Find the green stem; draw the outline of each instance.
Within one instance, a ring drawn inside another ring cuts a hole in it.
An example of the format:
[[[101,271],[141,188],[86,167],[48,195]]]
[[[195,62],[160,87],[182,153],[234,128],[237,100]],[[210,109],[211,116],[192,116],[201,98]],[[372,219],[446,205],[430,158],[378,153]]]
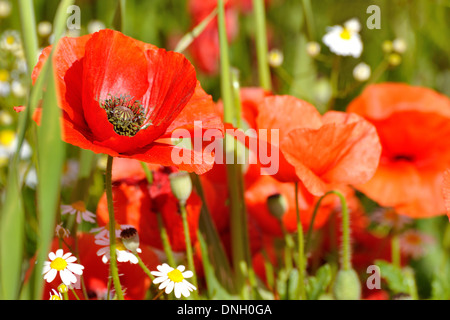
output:
[[[400,243],[398,234],[395,231],[391,239],[391,256],[392,264],[397,267],[400,268],[401,266],[401,258]]]
[[[266,20],[265,7],[264,0],[253,0],[253,4],[255,17],[256,29],[256,47],[257,51],[258,67],[260,82],[260,86],[264,89],[269,91],[272,90],[270,68],[268,60],[268,46],[267,39]]]
[[[352,251],[351,253],[350,232],[350,220],[348,208],[346,200],[343,194],[338,191],[333,190],[328,192],[324,195],[317,201],[309,227],[307,238],[307,245],[309,246],[311,239],[314,221],[317,214],[319,208],[323,199],[329,195],[333,194],[339,197],[341,203],[342,211],[342,250],[341,252],[342,266],[344,270],[349,270],[352,268],[351,257]]]
[[[153,281],[155,279],[151,272],[148,268],[143,262],[140,256],[136,253],[134,253],[138,260],[138,263],[139,265],[149,278]]]
[[[299,281],[298,285],[299,289],[299,299],[301,300],[306,299],[305,283],[305,270],[306,268],[305,263],[304,244],[304,240],[303,229],[300,217],[299,203],[298,192],[298,181],[295,184],[295,190],[296,212],[297,221],[298,241],[298,265]]]
[[[116,237],[115,233],[116,227],[114,211],[113,199],[112,188],[112,173],[113,157],[108,155],[106,174],[106,191],[108,208],[109,216],[109,224],[110,246],[110,267],[111,275],[118,300],[124,300],[122,288],[120,282],[118,268],[117,264],[116,243]]]
[[[175,266],[175,261],[172,250],[168,235],[163,222],[160,212],[157,212],[157,217],[160,234],[164,250],[166,254],[169,265],[173,267]]]
[[[307,26],[310,41],[315,40],[315,32],[314,17],[311,2],[311,0],[302,0],[303,7],[305,15],[305,18]]]
[[[180,203],[180,207],[183,224],[183,228],[185,237],[186,250],[188,265],[189,268],[193,273],[194,274],[192,278],[193,284],[195,286],[198,288],[198,286],[195,267],[194,262],[193,253],[190,235],[189,227],[187,217],[187,213],[185,203]],[[195,291],[193,295],[197,297],[197,292]]]
[[[141,162],[141,165],[145,173],[147,180],[150,186],[151,185],[153,184],[153,174],[151,170],[149,168],[145,162]]]

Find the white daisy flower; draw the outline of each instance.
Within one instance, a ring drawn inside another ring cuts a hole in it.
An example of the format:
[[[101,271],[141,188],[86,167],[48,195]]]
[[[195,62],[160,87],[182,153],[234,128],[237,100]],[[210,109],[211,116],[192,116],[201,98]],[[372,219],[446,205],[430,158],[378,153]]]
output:
[[[37,28],[38,34],[42,37],[47,37],[52,33],[53,27],[51,22],[47,21],[42,21],[38,24]]]
[[[284,55],[282,51],[278,49],[272,49],[269,53],[269,65],[275,68],[280,67],[283,63],[284,59]]]
[[[184,279],[193,277],[193,271],[185,271],[185,267],[182,265],[178,266],[176,270],[168,265],[169,264],[164,264],[157,267],[158,271],[153,271],[150,273],[156,277],[153,282],[155,284],[160,284],[159,289],[161,290],[165,289],[165,293],[170,294],[173,290],[177,299],[181,298],[181,294],[185,297],[189,297],[191,291],[197,290],[196,287]]]
[[[87,210],[85,204],[81,200],[70,205],[61,205],[61,213],[62,215],[71,214],[71,215],[75,214],[77,215],[76,220],[78,224],[80,224],[82,220],[92,223],[95,223],[95,219],[93,219],[97,216],[93,213]]]
[[[359,32],[361,28],[359,21],[355,18],[348,21],[344,23],[344,26],[337,25],[329,28],[327,34],[323,37],[323,41],[330,49],[334,53],[341,56],[353,56],[354,58],[358,58],[361,56],[363,49],[363,44],[360,37]]]
[[[43,272],[44,278],[48,283],[52,282],[56,277],[59,272],[62,282],[68,286],[77,283],[78,279],[75,275],[82,275],[83,273],[84,265],[73,263],[78,259],[72,255],[69,251],[66,255],[62,249],[58,249],[56,253],[50,252],[48,256],[51,261],[44,262]]]
[[[50,299],[48,300],[63,300],[62,294],[54,289],[53,288],[51,293],[50,291]]]
[[[109,241],[109,224],[105,226],[96,228],[93,228],[89,231],[92,233],[96,233],[95,238],[96,239],[105,239]],[[121,233],[122,231],[130,228],[134,228],[133,226],[129,225],[121,225],[116,223],[115,230],[115,234],[116,238],[120,238]]]
[[[20,34],[18,31],[14,30],[8,30],[3,33],[1,38],[0,41],[0,46],[1,48],[11,52],[14,54],[20,52],[22,49],[21,39]]]
[[[132,264],[138,264],[139,262],[138,258],[130,251],[126,248],[120,238],[116,238],[116,253],[118,262],[129,262]],[[95,244],[103,247],[97,251],[97,256],[102,256],[102,262],[106,264],[110,259],[110,243],[109,238],[103,238],[95,240]],[[138,247],[135,252],[141,253],[143,251]]]

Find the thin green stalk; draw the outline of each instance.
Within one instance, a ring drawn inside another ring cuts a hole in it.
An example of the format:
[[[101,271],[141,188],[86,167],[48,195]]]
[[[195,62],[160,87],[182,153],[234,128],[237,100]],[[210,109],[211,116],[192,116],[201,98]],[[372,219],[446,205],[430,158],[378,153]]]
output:
[[[302,3],[306,22],[310,41],[311,41],[315,40],[315,28],[313,11],[311,3],[311,0],[302,0]]]
[[[154,180],[153,179],[153,174],[151,170],[149,168],[145,162],[141,162],[141,165],[145,173],[147,180],[150,186],[151,185],[152,185]]]
[[[106,191],[108,208],[109,216],[109,224],[110,246],[110,271],[117,297],[120,300],[124,300],[123,291],[120,282],[118,268],[117,264],[116,243],[116,234],[115,236],[116,225],[114,211],[113,199],[112,186],[112,173],[113,157],[108,155],[106,174]]]
[[[22,0],[18,2],[21,23],[22,27],[22,33],[24,45],[24,49],[28,67],[29,75],[31,73],[37,61],[38,53],[38,40],[36,30],[36,21],[35,17],[34,10],[33,0]]]
[[[188,222],[187,218],[187,214],[186,207],[184,203],[180,203],[180,207],[183,224],[183,228],[185,237],[186,251],[187,259],[189,268],[193,273],[192,281],[194,286],[198,288],[197,278],[195,268],[193,254],[192,245],[190,235]],[[197,292],[195,291],[193,295],[197,298]]]
[[[398,234],[395,232],[394,232],[391,238],[391,256],[392,264],[397,267],[400,268],[401,268],[401,258],[400,243]]]
[[[185,51],[192,43],[205,29],[209,24],[217,15],[218,10],[216,8],[203,20],[190,32],[183,36],[181,40],[178,43],[174,51],[177,52],[181,53]]]
[[[140,256],[136,253],[135,254],[135,255],[138,260],[138,264],[146,274],[152,281],[155,279],[151,272],[148,268],[143,262]]]
[[[322,201],[329,195],[333,194],[339,197],[341,203],[342,217],[342,246],[341,253],[342,265],[344,270],[349,270],[352,268],[351,257],[352,251],[351,253],[350,232],[350,218],[347,203],[345,198],[343,194],[338,191],[329,191],[318,200],[314,209],[313,215],[310,223],[306,241],[308,248],[311,241],[312,232],[315,218]]]
[[[231,242],[233,262],[233,267],[235,274],[235,287],[238,292],[242,294],[245,276],[241,265],[246,263],[245,237],[243,233],[248,231],[243,229],[242,220],[242,210],[239,191],[239,183],[237,179],[239,166],[235,165],[236,161],[236,152],[234,148],[234,163],[227,165],[227,173],[231,208],[230,212],[231,234]],[[233,124],[235,120],[234,100],[231,77],[228,42],[226,30],[224,0],[218,0],[218,22],[220,49],[221,83],[221,92],[224,109],[224,122]],[[225,136],[224,142],[225,154],[226,154],[227,139],[232,139],[235,144],[234,138]]]
[[[298,181],[295,184],[295,190],[296,212],[297,221],[298,241],[298,265],[299,281],[298,285],[299,297],[300,300],[306,299],[305,282],[305,269],[306,269],[304,249],[304,240],[303,229],[300,217],[299,203],[298,192]]]
[[[268,58],[268,48],[267,37],[266,22],[265,5],[264,0],[253,0],[254,11],[255,17],[256,35],[256,44],[260,85],[262,88],[269,91],[272,90],[271,78],[270,69]]]
[[[172,250],[168,235],[163,223],[161,215],[161,213],[157,211],[158,228],[159,226],[160,234],[164,250],[166,254],[169,265],[173,267],[175,266],[175,261]]]

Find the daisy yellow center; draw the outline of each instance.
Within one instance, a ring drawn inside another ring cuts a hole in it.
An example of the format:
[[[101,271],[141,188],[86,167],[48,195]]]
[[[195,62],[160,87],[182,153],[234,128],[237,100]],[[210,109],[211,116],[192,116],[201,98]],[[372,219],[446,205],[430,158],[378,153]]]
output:
[[[10,76],[8,71],[3,69],[1,70],[0,71],[0,82],[6,82],[8,81]]]
[[[13,36],[8,36],[6,39],[6,43],[9,45],[11,45],[15,43],[16,41],[15,42],[15,37]]]
[[[126,251],[127,250],[125,246],[121,240],[122,239],[116,239],[116,250],[122,251]]]
[[[406,238],[407,243],[408,243],[412,245],[420,245],[422,242],[422,240],[420,236],[415,234],[409,234]]]
[[[101,103],[101,107],[105,110],[109,121],[114,127],[114,131],[119,135],[131,137],[135,136],[141,129],[145,121],[145,113],[143,107],[139,100],[134,100],[129,96],[121,96],[117,97],[111,95]]]
[[[167,275],[171,281],[176,282],[174,283],[179,283],[183,281],[184,279],[183,275],[182,274],[178,269],[174,269],[174,270],[168,273]]]
[[[344,40],[350,40],[351,38],[351,32],[346,28],[344,28],[340,35],[340,37]]]
[[[0,144],[4,146],[10,146],[13,142],[15,138],[15,133],[11,130],[5,130],[1,132],[0,133]]]
[[[67,265],[68,265],[66,261],[63,259],[59,257],[56,258],[56,259],[51,262],[50,267],[58,271],[62,271],[62,270],[66,269]]]
[[[73,203],[72,206],[74,209],[80,212],[85,212],[86,210],[86,208],[84,202],[80,201]]]
[[[50,300],[61,300],[61,298],[57,295],[52,295]]]

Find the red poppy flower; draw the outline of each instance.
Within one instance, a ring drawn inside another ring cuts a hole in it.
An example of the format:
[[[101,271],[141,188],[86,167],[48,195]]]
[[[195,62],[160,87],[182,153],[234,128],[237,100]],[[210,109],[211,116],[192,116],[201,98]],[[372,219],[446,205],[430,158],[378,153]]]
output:
[[[193,129],[195,119],[202,122],[203,130],[211,128],[222,130],[221,120],[215,112],[212,98],[204,92],[196,78],[195,69],[183,55],[165,50],[133,39],[113,30],[103,30],[95,34],[77,38],[61,38],[53,59],[59,97],[59,105],[63,111],[62,124],[64,141],[82,148],[116,157],[132,158],[149,163],[155,163],[167,166],[176,165],[182,170],[203,173],[212,167],[210,159],[204,159],[199,151],[184,149],[185,153],[191,159],[190,163],[174,164],[171,156],[172,152],[178,152],[181,147],[171,144],[172,132],[178,128]],[[43,52],[33,72],[33,81],[37,78],[45,61],[49,55],[52,47],[47,47]]]
[[[447,214],[450,220],[450,170],[446,170],[444,173],[444,179],[442,188],[444,201],[445,202],[445,206],[447,210]]]
[[[142,180],[124,178],[113,182],[113,197],[116,222],[120,224],[132,225],[139,232],[141,244],[152,246],[159,249],[163,249],[162,241],[160,235],[157,213],[161,214],[162,220],[168,234],[169,240],[173,250],[177,252],[186,250],[183,225],[178,201],[172,193],[169,178],[169,174],[174,172],[175,168],[166,167],[162,167],[158,170],[153,171],[154,180],[152,185],[148,184],[145,174],[140,173]],[[198,196],[194,191],[187,201],[186,208],[189,228],[192,243],[195,244],[202,202]],[[100,226],[107,225],[109,220],[106,195],[104,194],[99,203],[97,209],[97,219]],[[120,176],[127,176],[123,172]],[[131,162],[136,160],[125,160]],[[129,167],[134,171],[133,166]]]
[[[446,210],[442,194],[443,173],[450,165],[450,147],[448,143],[450,136],[450,99],[430,89],[398,83],[384,83],[370,86],[348,106],[348,111],[356,113],[364,117],[374,125],[377,129],[383,149],[379,167],[372,179],[366,183],[356,186],[361,191],[384,207],[392,207],[399,213],[415,218],[425,218],[444,214]]]
[[[358,115],[339,112],[329,112],[322,117],[315,107],[306,102],[291,96],[271,96],[263,99],[258,108],[258,115],[256,121],[258,129],[268,129],[266,142],[259,136],[259,143],[270,143],[279,155],[279,170],[274,176],[281,182],[296,182],[301,181],[309,192],[316,196],[322,196],[328,191],[341,185],[350,185],[365,182],[371,178],[378,165],[381,149],[380,143],[374,126]],[[278,131],[279,141],[272,139],[273,129]]]

